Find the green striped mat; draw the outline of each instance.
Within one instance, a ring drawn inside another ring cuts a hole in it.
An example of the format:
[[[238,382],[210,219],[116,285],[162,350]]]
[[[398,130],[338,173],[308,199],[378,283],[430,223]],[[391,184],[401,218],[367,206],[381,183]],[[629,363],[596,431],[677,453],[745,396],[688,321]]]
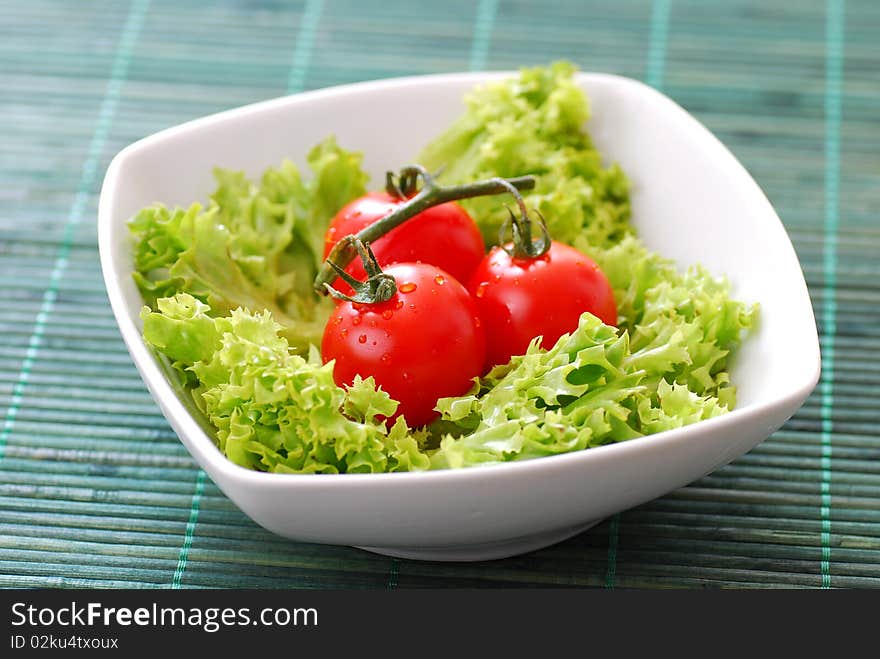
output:
[[[0,408],[0,587],[194,587],[317,588],[586,586],[591,587],[880,587],[880,260],[880,45],[880,4],[868,0],[789,3],[776,0],[481,1],[333,0],[284,1],[106,0],[0,2],[0,32]],[[788,227],[807,276],[823,341],[823,380],[800,412],[781,430],[746,456],[698,482],[611,519],[571,540],[531,554],[483,564],[443,564],[395,560],[350,548],[291,543],[258,528],[233,506],[195,466],[145,390],[120,340],[102,287],[96,247],[97,192],[110,157],[131,141],[184,120],[288,92],[396,75],[545,64],[562,57],[584,69],[631,75],[662,89],[706,123],[738,156],[761,184]]]

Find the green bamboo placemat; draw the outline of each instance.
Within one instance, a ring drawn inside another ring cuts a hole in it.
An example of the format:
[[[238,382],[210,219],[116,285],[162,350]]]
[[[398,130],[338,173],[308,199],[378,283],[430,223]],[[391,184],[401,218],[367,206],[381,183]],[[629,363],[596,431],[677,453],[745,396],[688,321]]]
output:
[[[1,0],[0,32],[0,458],[0,587],[294,587],[317,588],[590,586],[595,587],[880,587],[880,260],[880,46],[880,5],[870,0],[821,2],[664,0],[528,2],[496,1],[332,0],[242,2]],[[739,157],[765,190],[791,234],[808,280],[823,345],[823,379],[806,404],[779,432],[744,457],[687,487],[615,517],[564,543],[523,556],[479,564],[422,563],[390,559],[351,548],[292,543],[265,532],[240,513],[195,466],[145,390],[116,331],[99,272],[95,225],[98,190],[110,158],[123,146],[149,133],[201,115],[295,91],[387,76],[543,64],[559,58],[571,59],[583,69],[617,73],[645,80],[670,95],[708,125]]]

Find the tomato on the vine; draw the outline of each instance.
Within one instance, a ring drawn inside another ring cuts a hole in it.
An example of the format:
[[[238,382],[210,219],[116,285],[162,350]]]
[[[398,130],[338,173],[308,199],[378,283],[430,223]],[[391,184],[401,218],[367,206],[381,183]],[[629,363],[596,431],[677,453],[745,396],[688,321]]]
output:
[[[413,263],[421,262],[437,266],[462,282],[466,282],[485,254],[485,247],[480,231],[468,213],[456,202],[447,202],[427,208],[371,243],[370,246],[381,266],[404,262]],[[338,241],[348,235],[353,235],[388,215],[408,201],[408,197],[394,195],[387,192],[370,192],[344,206],[332,220],[325,236],[324,258],[326,259]],[[356,259],[346,267],[346,271],[357,279],[362,280],[365,274],[363,264]],[[339,278],[334,285],[341,292],[350,293],[351,288]]]
[[[477,268],[467,287],[475,301],[487,336],[487,367],[505,363],[514,355],[524,354],[530,342],[537,336],[543,336],[541,346],[549,349],[563,335],[576,329],[582,312],[590,312],[607,324],[616,325],[617,311],[612,288],[607,278],[594,261],[573,247],[552,240],[548,251],[536,257],[517,257],[510,254],[512,246],[494,247]]]
[[[402,415],[411,427],[424,425],[438,416],[434,409],[439,398],[464,394],[471,387],[473,378],[481,374],[485,361],[485,338],[472,298],[462,284],[442,269],[426,263],[400,263],[387,266],[378,276],[391,275],[396,289],[389,299],[374,303],[363,303],[344,299],[335,308],[326,325],[321,348],[324,361],[335,360],[334,379],[340,386],[351,385],[356,374],[364,378],[372,376],[377,384],[400,404],[394,418]]]

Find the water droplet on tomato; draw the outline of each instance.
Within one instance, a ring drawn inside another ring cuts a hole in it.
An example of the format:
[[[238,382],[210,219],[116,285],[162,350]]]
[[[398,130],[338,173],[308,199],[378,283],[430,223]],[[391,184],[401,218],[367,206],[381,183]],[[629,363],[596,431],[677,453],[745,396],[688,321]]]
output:
[[[391,360],[391,355],[388,353],[384,353],[380,358],[383,363],[387,365],[390,364]]]
[[[501,274],[497,274],[493,276],[493,281],[497,283],[498,282],[500,282],[501,278]]]
[[[481,321],[479,317],[474,317],[474,324],[476,328],[482,327],[481,326]]]
[[[360,324],[362,321],[362,317],[359,315],[355,316],[351,319],[352,324],[356,326]]]
[[[349,330],[346,328],[342,328],[340,331],[340,333],[343,339],[344,338],[348,336]]]
[[[515,278],[514,277],[513,284],[517,286],[521,283],[520,282],[519,278]]]
[[[486,291],[489,285],[489,282],[485,281],[479,284],[476,289],[474,294],[478,298],[484,297]]]
[[[369,324],[371,328],[375,328],[377,326],[377,322],[376,319],[371,319]]]
[[[414,303],[410,303],[409,308],[413,310],[417,309],[416,308],[416,305]]]
[[[399,287],[399,291],[404,294],[413,292],[417,289],[417,285],[412,282],[406,282]]]
[[[396,304],[395,305],[395,309],[397,310],[401,309],[404,305],[404,302],[401,300],[397,300]]]
[[[340,316],[336,316],[333,321],[335,325],[339,325],[342,321],[342,317]]]
[[[367,339],[367,337],[365,334],[361,334],[358,338],[358,342],[362,344],[366,343]]]
[[[434,281],[439,285],[441,285],[445,284],[446,280],[444,276],[438,274],[434,277]]]
[[[387,309],[383,311],[381,315],[382,315],[383,319],[388,320],[390,320],[393,316],[393,311],[389,309]]]

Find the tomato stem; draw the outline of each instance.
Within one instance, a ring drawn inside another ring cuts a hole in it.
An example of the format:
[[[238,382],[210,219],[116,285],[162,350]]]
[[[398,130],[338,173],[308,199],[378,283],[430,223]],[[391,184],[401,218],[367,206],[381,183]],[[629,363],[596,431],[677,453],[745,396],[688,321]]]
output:
[[[368,278],[363,282],[358,281],[334,262],[329,262],[330,267],[347,283],[353,288],[354,295],[350,296],[342,293],[335,289],[328,283],[324,283],[324,289],[331,297],[356,303],[373,304],[384,302],[391,298],[397,292],[396,283],[393,276],[383,272],[374,254],[368,245],[355,237],[354,244],[357,255],[361,258]]]
[[[534,176],[524,176],[507,179],[496,178],[455,186],[439,186],[423,166],[411,164],[401,169],[398,178],[399,183],[394,181],[394,175],[389,173],[386,179],[386,186],[391,188],[393,196],[408,197],[416,190],[418,179],[422,180],[422,188],[413,196],[387,216],[366,227],[356,234],[347,236],[338,241],[329,254],[315,278],[314,288],[317,293],[324,295],[333,295],[331,284],[359,254],[357,241],[367,246],[414,216],[431,207],[447,202],[514,191],[518,197],[518,190],[526,190],[534,188],[536,182]]]
[[[407,196],[401,188],[396,179],[394,172],[388,171],[386,174],[386,181],[385,190],[388,195],[394,199],[399,200],[404,200]]]
[[[538,211],[534,211],[540,219],[538,224],[541,230],[541,236],[533,239],[532,234],[532,222],[524,201],[517,188],[511,185],[504,179],[496,179],[509,193],[513,195],[519,208],[520,214],[519,218],[508,208],[510,218],[500,229],[499,242],[502,246],[506,245],[506,233],[509,225],[512,229],[512,248],[502,247],[512,258],[536,258],[542,256],[550,249],[551,241],[546,225]]]

